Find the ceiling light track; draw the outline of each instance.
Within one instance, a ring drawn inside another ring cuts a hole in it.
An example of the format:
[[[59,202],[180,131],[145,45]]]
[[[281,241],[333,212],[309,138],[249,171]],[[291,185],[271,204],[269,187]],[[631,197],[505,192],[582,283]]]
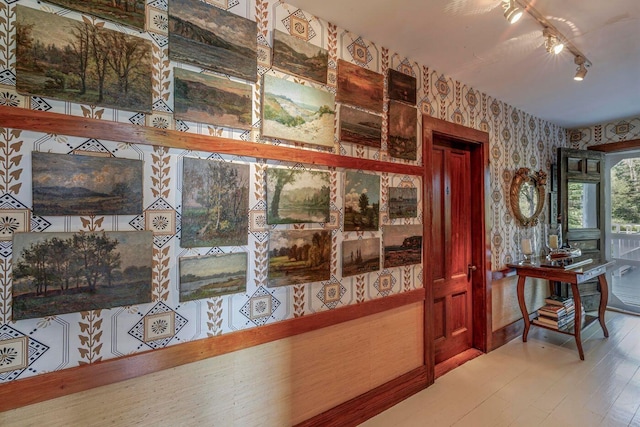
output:
[[[539,23],[543,30],[543,36],[545,39],[545,47],[548,52],[558,54],[564,49],[570,52],[574,57],[575,64],[578,65],[574,79],[580,81],[584,79],[588,69],[592,64],[581,51],[548,20],[536,9],[530,4],[528,0],[503,0],[505,11],[505,19],[507,16],[507,11],[511,8],[517,9],[520,7]]]

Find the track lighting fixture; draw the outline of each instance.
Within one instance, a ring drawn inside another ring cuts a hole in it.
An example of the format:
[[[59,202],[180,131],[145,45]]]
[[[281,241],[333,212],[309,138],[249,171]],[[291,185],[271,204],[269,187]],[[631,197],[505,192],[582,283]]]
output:
[[[503,0],[504,16],[511,25],[515,23],[523,16],[523,12],[518,6],[515,0]]]
[[[553,53],[557,55],[563,50],[564,44],[557,35],[552,32],[547,26],[543,30],[543,36],[545,39],[545,47],[548,53]]]
[[[578,81],[582,81],[586,75],[587,73],[587,66],[586,59],[582,56],[576,56],[574,61],[576,65],[578,65],[575,76],[574,75],[574,80]]]
[[[548,53],[560,54],[565,47],[574,57],[574,63],[578,66],[573,80],[582,81],[585,77],[589,68],[592,64],[578,48],[569,40],[543,15],[538,10],[534,8],[532,4],[535,0],[503,0],[504,15],[510,23],[514,23],[522,16],[523,12],[526,12],[539,23],[543,30],[544,46]]]

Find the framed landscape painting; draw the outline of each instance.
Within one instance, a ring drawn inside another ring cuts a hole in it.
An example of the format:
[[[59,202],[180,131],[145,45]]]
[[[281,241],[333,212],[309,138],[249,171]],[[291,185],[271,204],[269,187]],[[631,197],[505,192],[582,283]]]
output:
[[[380,270],[380,238],[373,238],[371,239],[347,240],[342,242],[342,276],[344,277],[368,273],[374,271]]]
[[[389,268],[407,265],[420,264],[422,255],[422,241],[423,225],[392,225],[390,226],[384,226],[382,230],[384,253],[384,268]]]
[[[242,129],[251,129],[252,109],[252,89],[250,85],[229,80],[230,79],[207,74],[194,72],[174,67],[174,107],[175,117],[179,119],[211,124],[219,126]]]
[[[249,165],[231,163],[222,161],[184,157],[183,163],[181,248],[247,245],[248,240]]]
[[[330,280],[331,236],[331,232],[324,230],[272,230],[269,234],[269,254],[268,277],[268,287],[275,287]]]
[[[217,72],[237,77],[254,82],[257,81],[257,25],[255,21],[247,19],[199,0],[170,0],[169,5],[169,59],[191,64]]]
[[[139,215],[143,209],[143,162],[140,160],[105,157],[32,152],[32,188],[33,214],[42,216],[87,215]]]
[[[415,106],[416,102],[416,78],[393,69],[389,69],[388,80],[388,95],[390,100],[396,100],[405,102]]]
[[[338,60],[338,79],[336,100],[339,102],[356,106],[379,113],[383,112],[384,77],[383,75],[343,60]]]
[[[274,30],[273,35],[273,59],[272,63],[273,67],[290,74],[322,83],[326,85],[328,70],[328,51],[305,41],[299,38],[278,30]]]
[[[200,299],[211,298],[223,295],[242,292],[246,290],[247,268],[247,252],[193,257],[183,257],[179,259],[180,289],[180,302]]]
[[[379,227],[380,183],[380,177],[377,175],[352,171],[345,172],[344,223],[344,231],[376,231]]]
[[[411,187],[389,187],[389,202],[388,206],[389,214],[390,219],[403,218],[410,218],[417,217],[417,211],[418,205],[417,200],[417,188]]]
[[[142,38],[111,30],[82,21],[77,21],[54,14],[18,5],[16,9],[17,44],[16,49],[16,89],[21,94],[47,97],[80,103],[141,112],[151,112],[152,96],[152,43]]]
[[[389,156],[407,160],[417,160],[417,112],[416,108],[399,102],[391,101],[389,104],[389,119],[388,140],[387,145]]]
[[[267,137],[318,145],[322,146],[333,147],[334,140],[335,99],[333,93],[279,78],[269,74],[265,74],[263,87],[262,120],[262,136]]]
[[[343,105],[340,108],[340,120],[339,118],[340,130],[339,134],[341,141],[359,144],[371,147],[380,148],[382,136],[382,117],[378,115],[370,113]]]
[[[50,232],[15,233],[13,240],[13,320],[44,317],[67,313],[141,304],[151,302],[152,263],[152,251],[153,233],[149,231],[105,232],[99,233],[77,232]]]
[[[80,12],[90,14],[103,19],[139,29],[144,31],[145,23],[145,8],[146,0],[121,0],[117,1],[113,0],[47,0],[48,2],[70,9],[76,10]]]
[[[278,168],[268,168],[266,172],[267,178],[267,224],[307,223],[325,223],[330,221],[330,173],[322,171],[312,171]]]

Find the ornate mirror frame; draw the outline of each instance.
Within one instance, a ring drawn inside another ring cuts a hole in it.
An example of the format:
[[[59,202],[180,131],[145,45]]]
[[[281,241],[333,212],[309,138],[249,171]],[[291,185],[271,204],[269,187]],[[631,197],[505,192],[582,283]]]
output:
[[[520,222],[522,226],[533,226],[538,224],[538,217],[542,211],[545,203],[545,187],[547,175],[543,170],[531,173],[529,168],[519,168],[516,172],[512,180],[510,190],[510,205],[516,219]],[[537,204],[531,209],[533,212],[531,216],[527,216],[522,211],[520,205],[520,196],[525,184],[533,186],[534,190],[537,194]]]

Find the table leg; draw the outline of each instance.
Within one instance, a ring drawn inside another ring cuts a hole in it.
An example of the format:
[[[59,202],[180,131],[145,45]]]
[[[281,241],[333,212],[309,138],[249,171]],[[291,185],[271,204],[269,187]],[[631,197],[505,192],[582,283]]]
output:
[[[526,307],[524,296],[524,287],[526,279],[526,276],[520,275],[518,279],[517,288],[517,293],[518,301],[523,318],[524,322],[524,329],[522,338],[523,342],[527,342],[527,337],[530,327],[529,314]]]
[[[581,331],[582,307],[580,295],[578,289],[578,285],[572,283],[571,285],[574,302],[575,309],[574,314],[574,334],[576,343],[579,353],[580,359],[584,361],[584,354],[581,339]]]
[[[608,285],[605,274],[601,274],[598,278],[600,286],[600,292],[601,292],[599,308],[598,313],[599,322],[603,331],[605,337],[608,337],[609,335],[605,322],[605,315],[606,307],[608,303]]]

